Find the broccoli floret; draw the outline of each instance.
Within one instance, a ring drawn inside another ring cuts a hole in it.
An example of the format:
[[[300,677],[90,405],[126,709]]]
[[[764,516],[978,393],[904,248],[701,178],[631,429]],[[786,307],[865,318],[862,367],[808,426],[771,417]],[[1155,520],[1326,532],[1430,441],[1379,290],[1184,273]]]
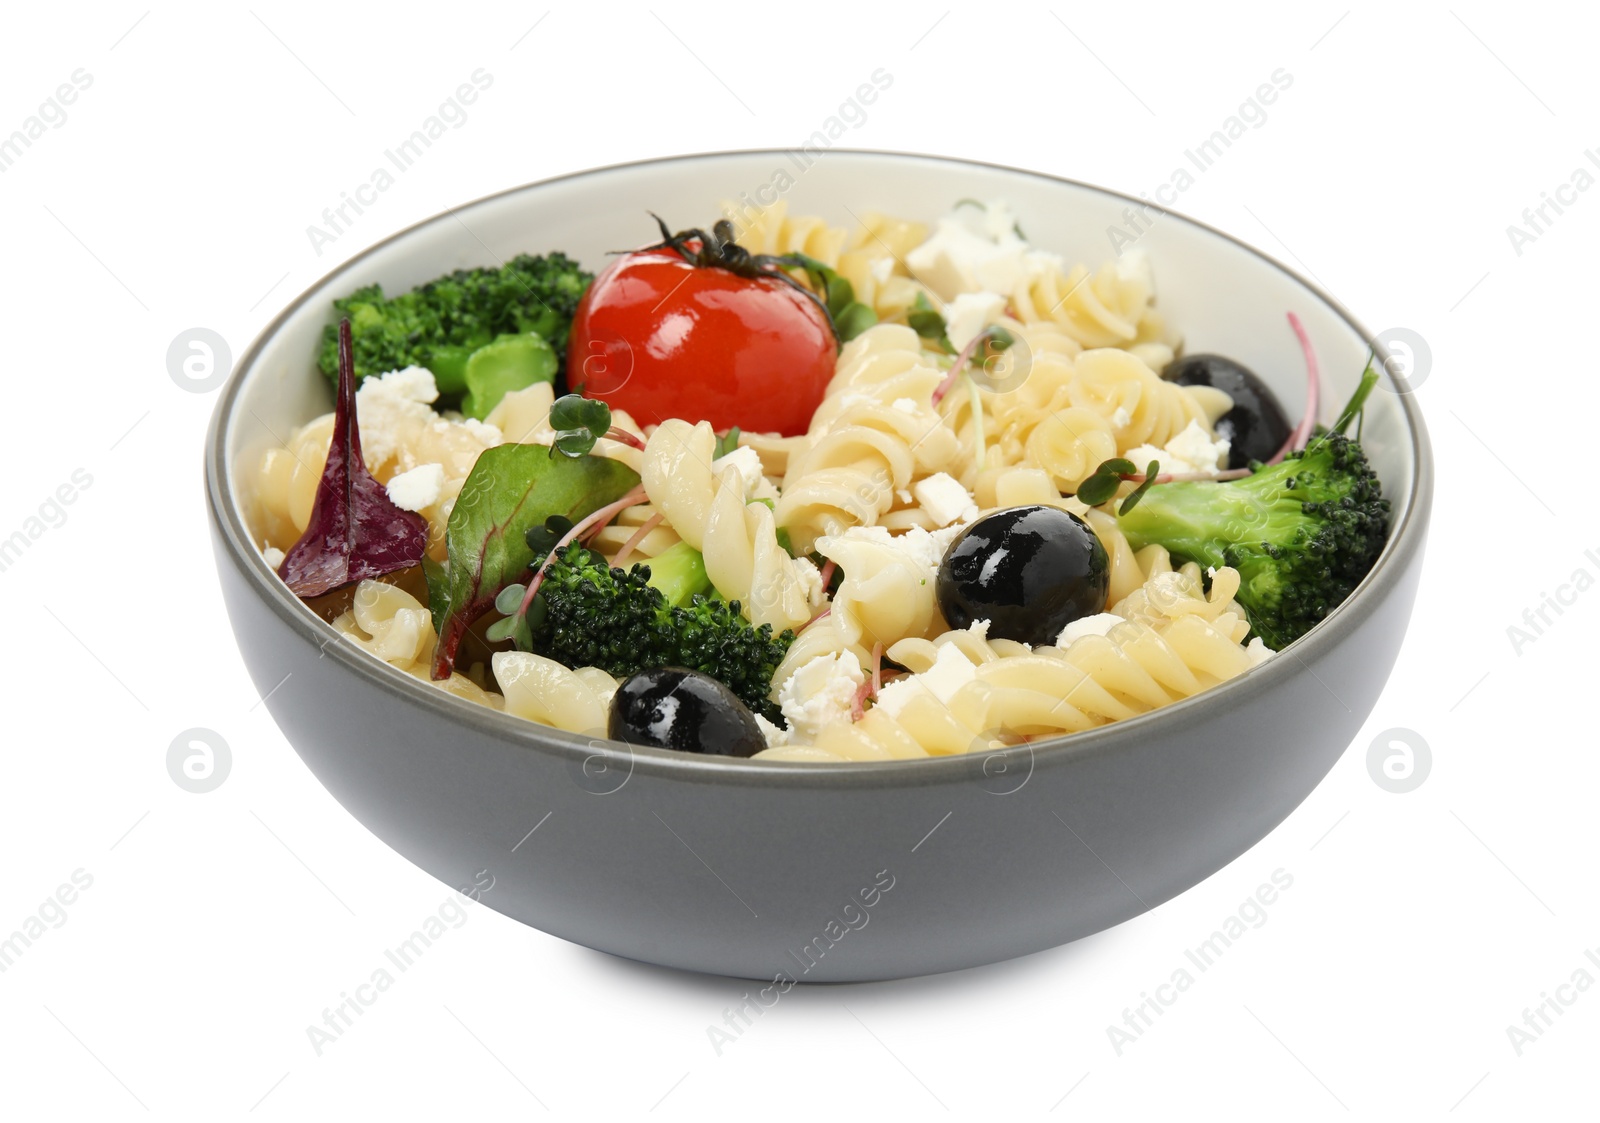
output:
[[[337,319],[348,317],[352,324],[357,378],[414,365],[425,366],[436,375],[443,405],[455,405],[468,390],[465,366],[474,352],[502,337],[535,333],[553,349],[558,359],[565,353],[572,317],[593,276],[560,252],[544,256],[519,255],[501,267],[460,270],[401,294],[386,297],[379,285],[368,286],[334,302],[337,318],[325,330],[318,366],[330,379],[337,376]]]
[[[781,712],[768,698],[772,677],[794,637],[790,630],[774,636],[771,625],[754,626],[741,615],[739,603],[714,598],[701,553],[681,542],[645,564],[634,564],[629,571],[608,567],[602,557],[577,545],[570,546],[549,565],[529,617],[534,652],[572,667],[596,666],[621,679],[651,667],[678,666],[701,671],[723,682],[753,711],[782,726]]]
[[[1236,597],[1256,633],[1276,651],[1304,634],[1344,600],[1369,571],[1386,542],[1390,505],[1358,442],[1333,431],[1273,466],[1258,466],[1251,476],[1228,482],[1174,482],[1152,485],[1134,508],[1117,519],[1133,548],[1158,543],[1180,558],[1208,567],[1231,566],[1239,572],[1242,584]]]

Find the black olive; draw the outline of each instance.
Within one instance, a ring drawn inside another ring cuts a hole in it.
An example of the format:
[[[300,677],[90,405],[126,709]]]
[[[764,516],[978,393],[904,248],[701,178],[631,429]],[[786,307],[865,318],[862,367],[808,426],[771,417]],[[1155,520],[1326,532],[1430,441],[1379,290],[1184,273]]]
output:
[[[1267,461],[1282,448],[1292,431],[1292,427],[1274,393],[1253,372],[1234,360],[1215,354],[1196,354],[1181,358],[1168,365],[1162,373],[1162,379],[1186,386],[1211,386],[1228,393],[1235,405],[1214,424],[1216,435],[1230,440],[1227,468],[1245,468],[1252,460]]]
[[[623,682],[614,695],[610,711],[608,733],[611,739],[708,755],[748,758],[768,745],[751,712],[730,689],[704,673],[684,668],[666,667],[641,671]]]
[[[969,525],[951,544],[940,566],[936,586],[939,606],[951,628],[964,629],[976,620],[989,620],[989,636],[1040,645],[1054,643],[1062,629],[1072,621],[1104,611],[1109,588],[1110,564],[1106,550],[1083,519],[1055,507],[1025,506],[999,510]]]

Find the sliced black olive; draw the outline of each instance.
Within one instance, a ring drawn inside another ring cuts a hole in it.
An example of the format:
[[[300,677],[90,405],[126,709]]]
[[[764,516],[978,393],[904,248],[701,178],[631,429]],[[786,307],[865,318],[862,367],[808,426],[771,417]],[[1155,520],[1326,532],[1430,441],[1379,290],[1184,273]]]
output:
[[[1253,460],[1266,461],[1276,454],[1289,438],[1292,427],[1275,395],[1258,376],[1238,362],[1217,354],[1196,354],[1177,359],[1162,371],[1163,379],[1185,386],[1210,386],[1228,393],[1235,405],[1214,424],[1217,435],[1230,441],[1227,468],[1245,468]]]
[[[684,668],[666,667],[642,671],[627,679],[618,689],[611,704],[608,732],[611,739],[708,755],[749,757],[766,748],[766,741],[751,712],[727,686],[704,673]]]
[[[971,524],[951,544],[940,566],[936,587],[939,606],[951,628],[964,629],[977,620],[989,620],[988,635],[1037,645],[1054,643],[1062,629],[1072,621],[1104,611],[1109,588],[1110,562],[1104,547],[1083,519],[1055,507],[1025,506],[999,510]]]

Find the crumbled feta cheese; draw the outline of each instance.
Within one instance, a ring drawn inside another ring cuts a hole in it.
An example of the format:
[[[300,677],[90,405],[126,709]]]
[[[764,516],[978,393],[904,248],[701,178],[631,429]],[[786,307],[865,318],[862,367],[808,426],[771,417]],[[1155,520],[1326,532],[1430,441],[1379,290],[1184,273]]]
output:
[[[790,743],[806,743],[812,740],[823,727],[834,722],[850,720],[858,690],[866,677],[857,657],[849,652],[819,655],[798,668],[780,688],[778,698],[779,706],[790,727]]]
[[[915,501],[911,492],[909,489],[897,489],[896,492],[897,499],[903,504],[908,505]]]
[[[916,401],[910,398],[897,398],[892,403],[892,408],[904,413],[911,414],[916,414],[921,410]]]
[[[433,374],[424,368],[411,367],[363,379],[357,389],[357,413],[364,457],[369,466],[383,465],[401,454],[406,447],[408,434],[439,421],[430,404],[439,396]]]
[[[957,295],[947,303],[944,312],[946,323],[946,334],[952,346],[959,352],[989,324],[999,319],[1006,307],[1006,297],[992,292],[964,292]]]
[[[504,442],[504,436],[502,432],[497,426],[471,418],[464,418],[461,423],[470,435],[476,438],[487,447],[495,447]]]
[[[1112,613],[1107,612],[1080,618],[1067,624],[1057,638],[1056,647],[1064,649],[1068,647],[1077,639],[1089,635],[1106,636],[1115,625],[1125,622],[1125,618]]]
[[[787,746],[790,742],[790,730],[780,728],[759,714],[753,714],[754,718],[766,741],[768,748],[777,748]]]
[[[827,599],[827,592],[822,582],[819,568],[807,556],[794,559],[792,568],[809,605],[814,609],[820,609]]]
[[[891,547],[899,551],[928,574],[929,579],[936,577],[940,564],[952,541],[972,521],[964,511],[961,519],[945,528],[931,532],[915,526],[900,534],[891,534],[887,528],[878,525],[850,527],[840,535],[820,537],[816,543],[816,550],[825,557],[832,557],[832,543],[837,540],[864,541]],[[972,517],[976,516],[975,508]]]
[[[1195,420],[1191,420],[1183,430],[1167,442],[1166,451],[1178,459],[1192,466],[1195,471],[1216,472],[1220,463],[1225,465],[1231,442],[1226,437],[1213,440]]]
[[[1131,416],[1126,408],[1119,406],[1115,411],[1112,418],[1112,422],[1113,426],[1120,429],[1128,426],[1131,422]]]
[[[933,236],[906,254],[906,264],[914,276],[947,301],[961,293],[978,291],[1011,293],[1024,281],[1064,266],[1059,256],[1034,250],[1016,231],[1016,218],[1007,203],[995,200],[984,207],[960,207],[937,222]]]
[[[978,510],[970,493],[956,480],[946,473],[940,472],[914,483],[912,490],[916,500],[936,525],[942,528],[961,518],[971,519],[977,516]]]
[[[986,619],[976,619],[970,624],[966,630],[979,639],[987,641],[988,637],[988,632],[991,626],[991,621]]]
[[[893,274],[896,260],[891,256],[885,256],[873,262],[870,268],[871,277],[880,285],[887,283]]]
[[[759,454],[753,447],[740,446],[713,461],[715,470],[730,466],[737,470],[743,483],[746,500],[754,498],[764,482],[763,469]]]
[[[442,492],[445,476],[443,465],[436,463],[428,463],[398,474],[391,479],[387,486],[388,497],[397,507],[407,511],[420,511],[438,502]]]
[[[272,570],[276,571],[280,569],[285,559],[285,553],[276,547],[268,546],[263,548],[262,555],[264,561]]]
[[[1162,449],[1145,443],[1125,454],[1142,472],[1151,460],[1158,461],[1161,473],[1215,475],[1225,463],[1231,444],[1227,438],[1211,439],[1195,420],[1191,420],[1184,430],[1172,437]]]
[[[904,676],[884,685],[877,695],[876,706],[892,716],[898,716],[916,692],[926,690],[941,703],[948,704],[960,688],[976,678],[976,667],[954,645],[946,644],[940,647],[934,664],[922,673]]]
[[[1252,667],[1260,665],[1275,656],[1276,652],[1268,648],[1259,636],[1251,638],[1245,649],[1247,655],[1250,659]]]
[[[934,665],[918,676],[941,702],[949,703],[959,688],[976,679],[976,667],[955,645],[947,644],[941,647]]]
[[[423,367],[413,366],[362,379],[357,392],[363,400],[386,397],[402,400],[430,404],[439,397],[434,373]]]

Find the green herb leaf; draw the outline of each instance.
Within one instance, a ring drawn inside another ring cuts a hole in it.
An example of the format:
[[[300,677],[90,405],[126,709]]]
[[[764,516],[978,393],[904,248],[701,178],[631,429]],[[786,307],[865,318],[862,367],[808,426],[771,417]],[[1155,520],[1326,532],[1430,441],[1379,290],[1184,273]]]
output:
[[[510,616],[516,613],[520,608],[522,600],[526,592],[526,586],[522,584],[511,584],[502,589],[495,599],[495,609],[504,616]]]
[[[819,291],[841,343],[849,341],[877,322],[876,314],[871,308],[856,300],[853,286],[850,281],[822,262],[805,254],[793,253],[779,259],[792,267],[804,270],[813,287]]]
[[[425,555],[421,563],[427,588],[430,613],[436,633],[442,630],[449,608],[450,591],[447,566]]]
[[[448,602],[440,625],[432,676],[439,680],[449,675],[457,648],[471,623],[493,607],[502,588],[520,578],[535,558],[526,537],[528,530],[543,527],[553,514],[575,521],[621,498],[640,483],[637,473],[618,461],[594,456],[553,459],[539,445],[503,444],[481,453],[462,489],[447,524],[448,574]]]
[[[836,330],[841,340],[847,342],[857,337],[863,332],[877,323],[877,316],[874,310],[862,303],[853,301],[848,304],[834,317]]]
[[[552,458],[557,451],[569,458],[581,457],[592,450],[595,442],[606,434],[611,426],[610,408],[603,401],[588,399],[576,394],[568,394],[554,401],[548,420],[557,433],[549,454]]]
[[[1112,498],[1122,482],[1121,475],[1136,473],[1137,469],[1133,462],[1124,458],[1112,458],[1103,462],[1090,477],[1079,486],[1076,495],[1079,500],[1090,506],[1097,506]]]
[[[714,448],[713,459],[717,459],[729,454],[739,447],[740,428],[733,426],[725,433],[717,438]]]
[[[1144,471],[1144,479],[1133,492],[1129,494],[1118,508],[1119,514],[1126,515],[1132,510],[1144,496],[1155,481],[1160,472],[1160,461],[1152,460]]]
[[[1345,434],[1351,422],[1364,414],[1364,405],[1372,390],[1378,383],[1380,376],[1371,356],[1356,390],[1337,419],[1331,427],[1331,431]]]
[[[535,560],[541,561],[553,551],[559,542],[572,528],[574,524],[573,520],[561,515],[551,515],[545,519],[543,523],[527,530],[524,537]]]
[[[926,294],[919,291],[908,313],[907,320],[908,324],[921,338],[937,340],[944,336],[946,328],[944,319],[927,298]]]

